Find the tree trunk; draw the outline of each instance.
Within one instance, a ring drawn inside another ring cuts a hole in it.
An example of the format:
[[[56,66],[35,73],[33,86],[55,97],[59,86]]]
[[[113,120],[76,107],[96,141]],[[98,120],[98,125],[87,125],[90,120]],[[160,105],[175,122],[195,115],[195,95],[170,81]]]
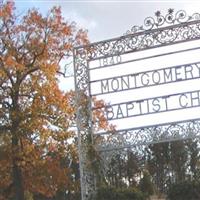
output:
[[[18,139],[16,136],[13,136],[12,140],[13,160],[13,179],[14,195],[14,200],[24,200],[24,193],[23,180],[21,168],[17,165],[17,161],[19,160],[18,155],[19,150]]]
[[[19,161],[21,160],[20,155],[21,151],[21,147],[19,143],[19,134],[20,114],[20,108],[18,103],[19,97],[19,90],[20,84],[18,78],[14,87],[13,85],[14,91],[11,96],[12,100],[11,118],[12,122],[11,134],[12,136],[12,147],[13,165],[13,169],[12,169],[14,193],[14,200],[24,200],[24,190],[22,172],[21,168],[19,165]]]

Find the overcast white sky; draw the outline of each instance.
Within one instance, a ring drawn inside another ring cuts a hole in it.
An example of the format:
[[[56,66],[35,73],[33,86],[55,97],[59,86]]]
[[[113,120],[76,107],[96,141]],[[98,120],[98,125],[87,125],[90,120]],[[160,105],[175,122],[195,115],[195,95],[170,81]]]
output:
[[[28,9],[33,7],[37,8],[44,13],[48,11],[51,7],[56,5],[61,6],[63,15],[69,22],[74,21],[77,23],[77,26],[88,30],[88,33],[90,41],[93,42],[99,41],[116,37],[123,35],[127,30],[131,30],[132,26],[136,25],[140,26],[143,25],[144,19],[150,16],[154,17],[156,11],[160,11],[162,15],[166,15],[169,8],[172,8],[176,12],[180,10],[185,10],[189,16],[196,12],[200,13],[200,1],[198,0],[183,1],[179,0],[167,1],[153,1],[149,0],[143,1],[142,0],[138,1],[108,1],[92,1],[76,0],[72,1],[62,0],[32,0],[28,1],[22,0],[15,0],[17,9],[19,13],[25,13]],[[73,77],[72,78],[61,80],[61,89],[72,89],[74,82]],[[152,94],[148,91],[143,92],[145,95]],[[178,61],[183,60],[179,56]],[[169,118],[172,116],[168,116],[165,118]],[[136,96],[140,95],[139,92]],[[174,115],[175,119],[177,117]],[[158,120],[156,118],[154,121]],[[109,73],[108,71],[105,73]],[[199,85],[199,83],[195,85]],[[199,113],[195,112],[199,115]]]
[[[132,0],[128,1],[91,1],[93,0],[87,1],[82,0],[80,1],[76,0],[72,1],[66,0],[32,0],[28,1],[22,0],[15,0],[16,4],[18,10],[25,12],[28,8],[34,7],[38,8],[43,12],[45,12],[54,5],[59,5],[62,7],[63,15],[70,21],[74,21],[81,27],[88,29],[89,37],[91,42],[107,39],[114,37],[120,36],[128,30],[130,30],[133,25],[142,25],[145,18],[149,16],[154,16],[154,13],[159,9],[161,13],[166,14],[169,8],[173,8],[177,11],[182,9],[186,10],[189,15],[195,12],[200,12],[200,1],[198,0],[183,1],[179,0],[167,1],[162,0],[158,1],[141,1],[143,0],[137,1]]]
[[[141,0],[135,1],[136,0],[122,1],[113,1],[109,0],[105,1],[96,0],[98,1],[90,0],[86,1],[82,0],[76,0],[72,1],[68,0],[15,0],[16,6],[19,13],[25,13],[28,9],[33,7],[37,8],[44,13],[48,11],[51,7],[56,5],[61,6],[64,17],[69,21],[75,21],[79,27],[87,29],[90,41],[93,42],[99,41],[116,37],[123,35],[124,33],[132,28],[132,26],[137,25],[142,26],[145,18],[149,16],[154,16],[155,12],[159,10],[164,15],[166,14],[168,9],[172,7],[175,11],[182,10],[186,10],[188,14],[192,14],[196,12],[200,12],[200,1],[198,0],[183,1],[179,0],[167,1],[163,0],[157,1],[146,0],[146,1]],[[62,88],[73,88],[73,78],[71,78],[62,81]]]

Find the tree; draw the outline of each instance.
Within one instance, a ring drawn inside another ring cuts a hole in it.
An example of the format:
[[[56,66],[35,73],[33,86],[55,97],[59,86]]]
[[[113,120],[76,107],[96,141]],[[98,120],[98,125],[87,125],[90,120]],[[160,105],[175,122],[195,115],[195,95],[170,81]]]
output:
[[[140,189],[146,196],[148,198],[152,195],[154,194],[153,182],[152,184],[150,173],[149,175],[148,171],[144,171],[143,174],[143,176],[141,180],[140,179],[139,187]]]
[[[169,165],[170,159],[170,143],[168,142],[164,143],[153,144],[149,145],[148,151],[148,158],[147,162],[148,166],[148,170],[152,177],[153,177],[155,184],[159,189],[161,192],[165,192],[166,183],[168,178],[168,174],[170,174],[170,169]]]
[[[174,172],[174,177],[176,182],[181,182],[185,180],[186,173],[187,167],[188,153],[186,148],[185,141],[176,141],[171,143],[171,165]]]
[[[199,168],[198,164],[199,160],[199,139],[197,138],[195,139],[191,139],[174,141],[157,144],[152,144],[148,146],[148,152],[147,167],[149,172],[153,178],[155,184],[158,188],[158,190],[165,193],[171,186],[171,185],[181,183],[185,181],[199,181]],[[190,130],[190,126],[186,127]],[[191,128],[191,135],[193,130]]]
[[[188,157],[189,162],[188,164],[190,168],[191,179],[194,180],[199,180],[200,182],[199,172],[199,168],[198,163],[200,159],[199,143],[199,139],[196,139],[194,140],[191,139],[186,142],[187,147],[187,151],[189,155]]]
[[[25,200],[25,194],[41,194],[47,197],[51,197],[61,188],[66,187],[74,189],[75,185],[71,185],[71,171],[67,164],[70,159],[77,160],[76,148],[72,141],[74,137],[74,133],[70,128],[74,122],[73,92],[65,93],[58,88],[59,76],[66,75],[66,66],[61,65],[62,61],[70,58],[74,46],[88,43],[87,34],[84,30],[76,28],[75,24],[66,22],[62,16],[61,9],[57,7],[53,7],[45,17],[35,9],[31,9],[23,16],[16,16],[15,12],[14,3],[8,2],[0,8],[0,140],[0,199],[7,199],[12,198],[16,200]]]

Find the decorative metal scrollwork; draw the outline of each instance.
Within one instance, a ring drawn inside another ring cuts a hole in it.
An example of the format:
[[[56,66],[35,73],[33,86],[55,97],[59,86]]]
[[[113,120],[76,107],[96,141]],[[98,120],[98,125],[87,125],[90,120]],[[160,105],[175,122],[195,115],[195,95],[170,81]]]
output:
[[[195,120],[193,121],[166,125],[163,126],[151,127],[135,130],[131,130],[124,132],[117,132],[116,134],[112,134],[109,139],[104,135],[101,143],[95,144],[101,156],[102,169],[102,173],[106,176],[109,171],[111,162],[112,164],[112,159],[119,155],[121,156],[124,155],[126,156],[128,151],[134,149],[139,149],[138,152],[141,152],[149,145],[160,143],[177,141],[178,140],[184,140],[200,138],[200,120]]]
[[[163,14],[159,11],[155,12],[155,17],[149,17],[145,18],[143,26],[133,26],[130,31],[127,31],[126,34],[132,34],[140,32],[149,30],[156,29],[163,27],[179,24],[196,20],[200,20],[200,14],[198,13],[194,13],[193,15],[189,16],[188,16],[184,10],[180,10],[175,13],[174,10],[175,9],[170,8],[169,10],[168,8],[168,13],[165,15],[161,15]]]
[[[163,45],[170,44],[178,42],[182,42],[200,38],[200,14],[195,12],[192,16],[188,16],[185,11],[181,10],[176,13],[175,14],[173,9],[169,9],[166,16],[161,15],[161,12],[157,11],[156,14],[156,18],[151,17],[147,17],[144,21],[144,26],[134,26],[131,31],[127,31],[127,34],[121,37],[110,40],[94,43],[87,46],[80,47],[76,49],[75,53],[76,58],[80,57],[80,62],[86,59],[91,60],[106,56],[110,56],[122,54],[131,51],[136,51],[144,49],[158,47]]]
[[[141,145],[147,145],[155,143],[163,142],[167,142],[185,139],[196,138],[200,138],[200,120],[192,120],[192,121],[177,123],[165,125],[161,125],[153,127],[152,126],[144,128],[122,131],[117,131],[117,132],[113,134],[108,133],[96,137],[102,137],[101,141],[98,138],[98,143],[96,143],[96,148],[97,146],[98,151],[108,151],[117,150],[122,151],[120,150],[126,148],[130,148]]]

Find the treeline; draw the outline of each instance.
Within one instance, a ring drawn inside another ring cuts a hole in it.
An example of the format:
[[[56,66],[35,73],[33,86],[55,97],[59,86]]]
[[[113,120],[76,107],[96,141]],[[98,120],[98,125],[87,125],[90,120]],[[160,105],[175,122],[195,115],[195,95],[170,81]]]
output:
[[[173,189],[177,190],[177,192],[181,193],[180,191],[184,189],[184,185],[197,185],[200,181],[200,138],[195,139],[181,140],[176,141],[151,144],[147,146],[142,146],[117,152],[113,152],[113,155],[106,167],[106,172],[103,179],[101,179],[101,184],[104,184],[110,187],[118,188],[134,188],[138,189],[144,193],[151,194],[164,194],[170,196],[172,200],[175,194],[178,200],[178,195]],[[146,186],[142,187],[142,184]],[[197,193],[200,194],[200,191]]]

